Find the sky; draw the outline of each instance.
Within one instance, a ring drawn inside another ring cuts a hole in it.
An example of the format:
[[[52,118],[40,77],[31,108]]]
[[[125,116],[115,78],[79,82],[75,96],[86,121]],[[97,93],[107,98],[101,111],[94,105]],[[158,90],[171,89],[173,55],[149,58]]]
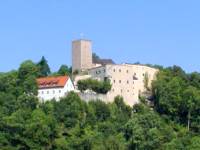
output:
[[[175,65],[181,66],[186,72],[200,71],[200,0],[107,0],[0,0],[0,72],[5,72],[18,68],[23,61],[30,59],[37,63],[43,55],[47,59],[52,71],[57,71],[62,64],[71,65],[71,41],[82,38],[92,40],[93,44],[93,51],[103,58],[111,58],[117,63],[134,63],[136,62],[163,65],[164,67]]]

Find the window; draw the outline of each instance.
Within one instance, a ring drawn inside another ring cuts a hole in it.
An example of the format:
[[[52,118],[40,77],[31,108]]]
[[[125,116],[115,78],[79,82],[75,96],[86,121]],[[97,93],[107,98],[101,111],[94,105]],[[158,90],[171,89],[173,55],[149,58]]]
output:
[[[103,72],[105,73],[106,72],[104,68]]]
[[[59,93],[61,93],[61,90],[59,90]]]
[[[47,91],[47,94],[49,94],[49,91]]]
[[[115,83],[115,80],[113,80],[113,83]]]
[[[129,84],[129,81],[127,79],[127,84]]]
[[[113,72],[115,72],[115,69],[113,69]]]
[[[97,74],[101,74],[101,70],[97,70],[96,73]]]
[[[122,88],[121,90],[121,94],[123,92]]]
[[[128,69],[126,72],[129,73]]]
[[[108,81],[108,77],[104,77],[104,81]]]
[[[114,88],[112,91],[114,92]]]
[[[138,80],[138,79],[134,74],[133,79],[134,80]]]
[[[43,90],[41,93],[44,94]]]
[[[55,91],[53,89],[53,94],[55,94]]]
[[[119,83],[121,83],[121,80],[119,80]]]
[[[126,91],[129,92],[129,90]]]
[[[119,69],[119,72],[121,72],[121,69]]]

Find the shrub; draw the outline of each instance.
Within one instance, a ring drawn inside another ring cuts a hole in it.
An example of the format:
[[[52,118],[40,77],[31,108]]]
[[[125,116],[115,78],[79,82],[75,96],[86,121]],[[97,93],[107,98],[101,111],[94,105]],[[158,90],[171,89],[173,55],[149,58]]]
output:
[[[88,89],[93,91],[97,93],[106,94],[109,90],[110,92],[112,85],[111,87],[110,81],[106,80],[107,81],[100,81],[92,79],[88,79],[84,80],[79,80],[78,83],[78,89],[82,92]]]

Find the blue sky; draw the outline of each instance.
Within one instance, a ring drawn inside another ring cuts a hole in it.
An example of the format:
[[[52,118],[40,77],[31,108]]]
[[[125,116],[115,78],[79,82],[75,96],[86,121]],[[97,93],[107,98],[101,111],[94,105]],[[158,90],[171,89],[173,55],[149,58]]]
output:
[[[128,62],[133,63],[138,61],[142,63],[146,63],[157,64],[165,66],[178,65],[184,68],[187,72],[200,71],[200,8],[200,0],[121,0],[0,0],[0,72],[3,72],[18,68],[21,62],[25,60],[30,59],[36,62],[44,55],[49,62],[49,64],[53,71],[57,70],[61,64],[71,65],[71,41],[80,38],[82,33],[84,38],[93,40],[93,51],[105,58],[111,58],[118,63]]]

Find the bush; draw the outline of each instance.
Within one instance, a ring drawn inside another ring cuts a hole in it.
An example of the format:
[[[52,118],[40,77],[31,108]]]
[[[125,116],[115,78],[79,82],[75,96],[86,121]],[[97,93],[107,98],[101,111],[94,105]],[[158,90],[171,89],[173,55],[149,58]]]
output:
[[[82,92],[88,89],[93,91],[97,93],[106,94],[109,90],[110,92],[112,85],[111,87],[110,81],[106,80],[108,81],[100,81],[91,79],[88,79],[84,80],[79,80],[78,83],[78,89]]]

